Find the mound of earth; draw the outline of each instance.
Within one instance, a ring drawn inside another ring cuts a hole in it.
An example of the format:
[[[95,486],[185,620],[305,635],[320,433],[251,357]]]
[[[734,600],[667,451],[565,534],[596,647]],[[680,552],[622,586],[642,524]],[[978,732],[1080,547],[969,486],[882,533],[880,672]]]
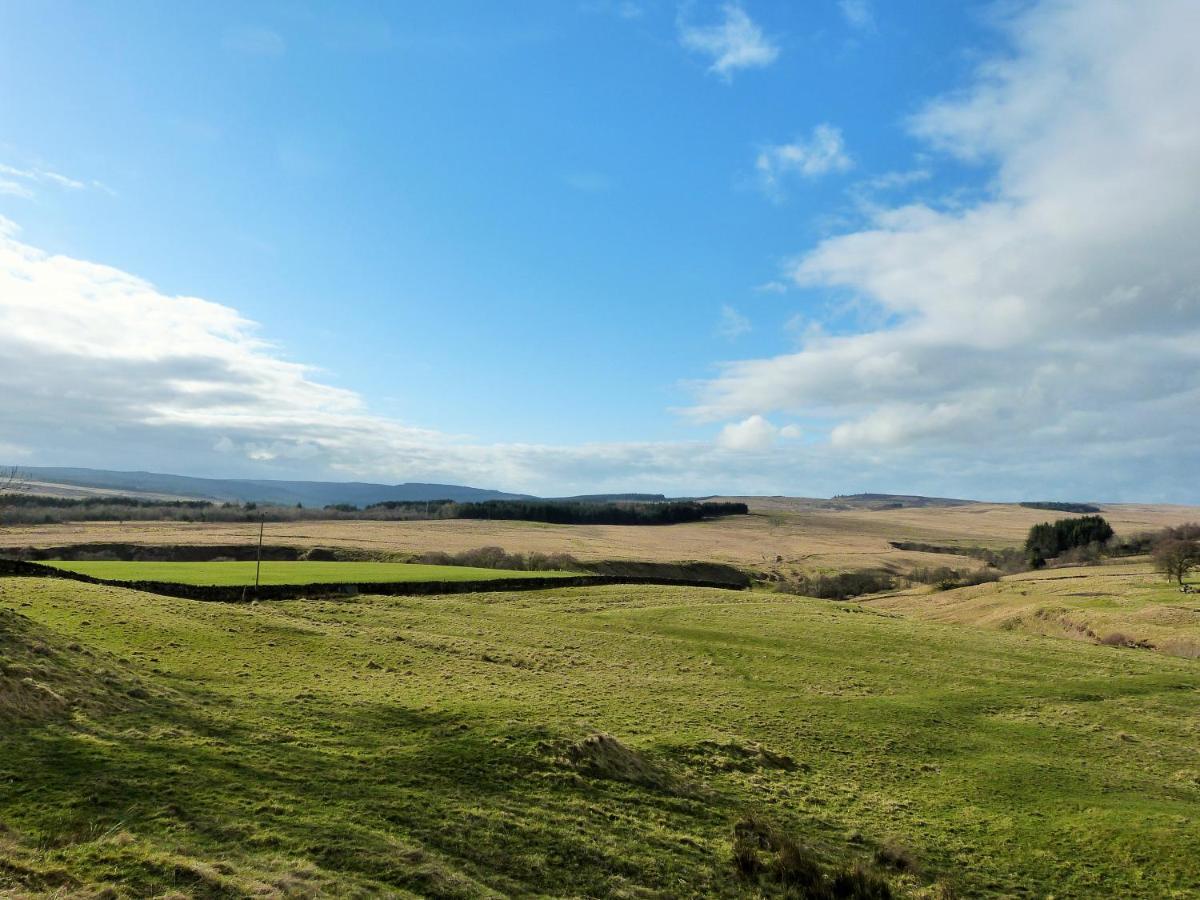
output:
[[[566,762],[582,774],[592,777],[624,782],[660,790],[670,790],[677,787],[675,779],[662,768],[646,759],[642,754],[626,746],[613,736],[605,733],[595,733],[567,747],[564,754]]]

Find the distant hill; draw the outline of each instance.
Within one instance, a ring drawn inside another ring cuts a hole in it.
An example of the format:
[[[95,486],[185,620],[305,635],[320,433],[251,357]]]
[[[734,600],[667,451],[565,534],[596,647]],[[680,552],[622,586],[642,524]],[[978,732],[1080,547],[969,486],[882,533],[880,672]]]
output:
[[[52,467],[21,467],[22,471],[35,481],[47,484],[99,489],[105,492],[124,492],[134,495],[148,494],[239,502],[259,502],[294,506],[298,503],[314,507],[336,504],[350,504],[361,506],[388,501],[452,500],[462,502],[498,500],[532,499],[527,495],[456,485],[421,483],[407,483],[392,485],[357,482],[334,482],[204,478],[144,472],[126,472],[80,468]]]
[[[662,494],[636,493],[615,493],[611,494],[592,494],[563,497],[545,498],[556,502],[585,503],[654,502],[666,502],[667,497]]]
[[[877,493],[861,493],[848,495],[835,495],[830,502],[863,505],[876,508],[912,508],[960,506],[977,502],[963,499]]]

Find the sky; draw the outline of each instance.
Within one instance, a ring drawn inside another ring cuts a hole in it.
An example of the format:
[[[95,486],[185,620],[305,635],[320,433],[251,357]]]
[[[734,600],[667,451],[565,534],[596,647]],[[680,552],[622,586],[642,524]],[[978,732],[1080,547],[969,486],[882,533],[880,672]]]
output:
[[[542,494],[643,490],[673,494],[747,493],[816,496],[871,491],[998,499],[1200,502],[1200,53],[1200,5],[1193,0],[992,2],[876,0],[555,0],[497,3],[0,2],[0,463],[66,465],[227,477],[450,482]]]

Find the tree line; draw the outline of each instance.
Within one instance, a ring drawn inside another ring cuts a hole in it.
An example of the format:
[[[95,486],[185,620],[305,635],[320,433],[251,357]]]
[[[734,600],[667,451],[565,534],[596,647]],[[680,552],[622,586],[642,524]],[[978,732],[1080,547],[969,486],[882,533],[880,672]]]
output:
[[[745,503],[680,501],[644,502],[546,501],[493,501],[462,503],[448,500],[379,502],[362,509],[352,504],[333,504],[320,508],[271,504],[219,502],[204,500],[167,500],[116,496],[65,498],[13,492],[0,495],[0,524],[14,525],[51,524],[73,521],[115,521],[249,522],[253,521],[284,522],[307,520],[344,520],[509,519],[566,524],[668,525],[728,515],[748,514]]]
[[[723,516],[748,514],[748,504],[737,502],[711,502],[673,501],[662,503],[605,503],[494,500],[468,504],[458,504],[456,518],[536,521],[557,524],[665,525],[676,524]]]

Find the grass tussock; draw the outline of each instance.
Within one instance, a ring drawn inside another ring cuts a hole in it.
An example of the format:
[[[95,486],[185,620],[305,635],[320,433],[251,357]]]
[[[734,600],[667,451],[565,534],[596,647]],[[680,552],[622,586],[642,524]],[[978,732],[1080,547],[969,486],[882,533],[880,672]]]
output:
[[[796,898],[800,900],[890,900],[895,896],[887,878],[861,863],[849,862],[829,864],[816,852],[770,821],[758,815],[750,815],[739,821],[734,828],[732,859],[735,870],[743,881],[765,893]]]

